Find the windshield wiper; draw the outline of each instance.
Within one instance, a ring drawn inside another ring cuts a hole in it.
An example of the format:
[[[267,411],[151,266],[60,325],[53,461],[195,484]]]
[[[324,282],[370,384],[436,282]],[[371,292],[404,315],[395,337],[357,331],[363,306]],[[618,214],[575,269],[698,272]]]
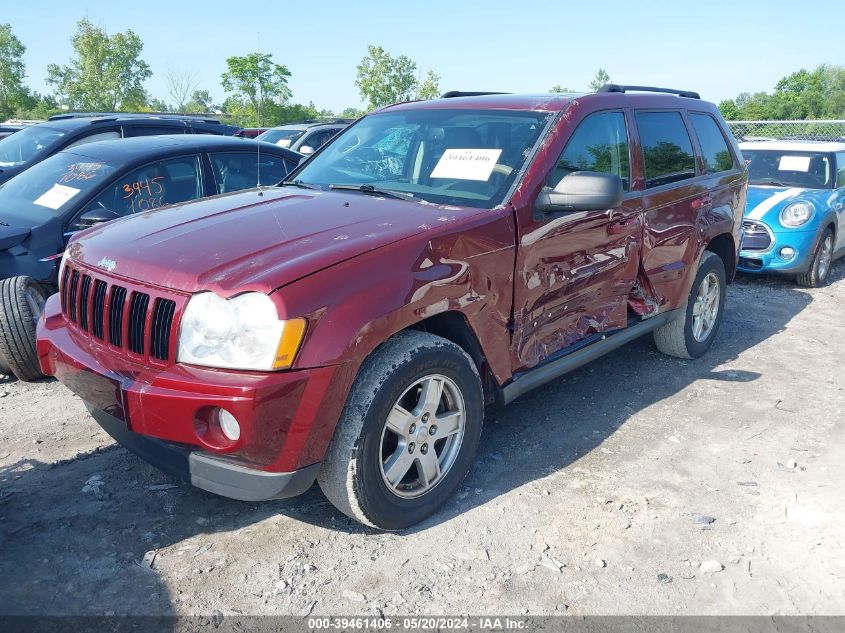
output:
[[[366,194],[389,197],[404,200],[410,200],[415,199],[412,194],[386,189],[377,188],[369,184],[356,185],[336,184],[330,184],[329,188],[333,190],[344,190],[359,191]]]
[[[306,189],[314,190],[319,188],[318,186],[308,183],[303,182],[302,180],[296,179],[297,180],[290,181],[286,180],[281,182],[278,186],[294,186]]]

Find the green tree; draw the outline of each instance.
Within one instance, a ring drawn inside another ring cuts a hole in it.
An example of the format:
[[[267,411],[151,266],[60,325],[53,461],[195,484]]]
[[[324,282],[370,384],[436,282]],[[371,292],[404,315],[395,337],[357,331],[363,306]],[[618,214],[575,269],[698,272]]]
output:
[[[204,113],[213,112],[218,109],[213,103],[209,91],[205,90],[194,90],[184,108],[184,112],[191,113]]]
[[[740,111],[736,104],[733,100],[728,99],[719,103],[718,107],[723,117],[727,120],[738,120],[740,117]]]
[[[354,107],[348,107],[341,111],[339,115],[342,118],[346,118],[355,119],[359,118],[365,114],[364,111]]]
[[[559,84],[557,84],[550,89],[550,92],[555,93],[567,93],[571,91],[568,88],[564,87]]]
[[[251,53],[245,56],[234,56],[227,59],[227,71],[222,74],[222,85],[225,91],[231,94],[243,104],[247,105],[252,110],[249,114],[255,121],[257,125],[261,124],[261,107],[266,103],[276,101],[281,104],[291,98],[292,94],[287,83],[291,74],[287,67],[273,62],[271,53]]]
[[[165,102],[161,99],[156,98],[152,98],[148,100],[147,106],[151,112],[171,112],[172,108]]]
[[[438,98],[441,95],[439,83],[441,77],[430,70],[426,73],[426,78],[422,81],[418,81],[415,93],[415,98],[421,100],[426,100]]]
[[[359,89],[362,98],[368,105],[370,111],[389,104],[409,100],[414,97],[418,83],[415,76],[417,65],[411,59],[403,55],[394,58],[380,46],[369,45],[368,53],[361,61],[357,67],[357,77],[354,83]]]
[[[12,32],[10,24],[0,24],[0,115],[4,119],[11,115],[17,108],[25,105],[25,100],[28,95],[28,91],[24,85],[25,69],[23,58],[26,48]]]
[[[95,26],[85,18],[77,22],[77,30],[72,39],[75,55],[68,65],[61,66],[54,64],[49,64],[47,82],[55,87],[56,94],[63,103],[71,108],[92,111],[114,111],[138,109],[145,104],[146,96],[143,84],[152,74],[147,64],[140,57],[143,47],[141,39],[131,30],[109,36],[105,30]]]
[[[600,68],[597,72],[594,79],[590,82],[589,86],[592,91],[597,91],[603,86],[612,82],[610,77],[604,68]]]

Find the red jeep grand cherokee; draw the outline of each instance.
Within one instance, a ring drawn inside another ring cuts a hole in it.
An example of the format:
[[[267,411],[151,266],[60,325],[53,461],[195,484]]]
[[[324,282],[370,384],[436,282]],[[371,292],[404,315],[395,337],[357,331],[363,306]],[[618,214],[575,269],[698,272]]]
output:
[[[138,215],[81,233],[71,241],[62,265],[60,292],[49,299],[38,329],[41,366],[83,398],[96,421],[118,441],[152,463],[204,489],[233,498],[253,501],[297,495],[318,481],[326,496],[346,515],[384,529],[402,529],[430,515],[452,495],[470,468],[479,440],[485,404],[506,402],[649,331],[662,352],[695,359],[711,346],[723,313],[726,285],[734,277],[747,178],[735,143],[715,107],[689,92],[610,86],[595,94],[528,96],[452,93],[439,100],[392,105],[362,119],[325,146],[278,188],[255,189]]]

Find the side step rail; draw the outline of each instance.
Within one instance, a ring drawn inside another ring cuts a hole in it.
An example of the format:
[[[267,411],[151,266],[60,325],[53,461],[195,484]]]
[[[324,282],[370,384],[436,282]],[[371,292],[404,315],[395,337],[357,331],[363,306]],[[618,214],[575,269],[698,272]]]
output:
[[[522,395],[544,384],[576,369],[637,338],[658,328],[677,316],[678,310],[662,313],[608,335],[591,344],[549,361],[516,375],[511,382],[502,387],[496,394],[496,403],[501,406],[507,405]]]

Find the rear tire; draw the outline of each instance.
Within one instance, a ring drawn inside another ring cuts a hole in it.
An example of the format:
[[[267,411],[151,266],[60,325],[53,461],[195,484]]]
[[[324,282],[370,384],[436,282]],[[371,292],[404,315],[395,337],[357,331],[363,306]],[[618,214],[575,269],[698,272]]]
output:
[[[17,378],[24,381],[32,381],[43,377],[39,364],[35,346],[36,324],[43,310],[46,297],[40,285],[30,277],[18,276],[0,281],[0,358],[4,359]]]
[[[657,347],[662,353],[678,358],[691,359],[700,357],[708,350],[716,336],[723,316],[726,292],[726,277],[724,263],[718,255],[709,251],[704,251],[687,303],[676,318],[654,331],[654,339]]]
[[[390,338],[364,361],[354,383],[318,476],[318,482],[326,497],[343,513],[367,525],[386,530],[399,530],[419,522],[438,510],[459,486],[471,467],[481,434],[483,415],[482,386],[476,366],[462,348],[447,340],[424,332],[404,331]]]
[[[817,245],[810,268],[807,272],[796,276],[796,282],[803,287],[821,287],[827,284],[829,278],[833,260],[834,234],[830,227],[827,227]]]

